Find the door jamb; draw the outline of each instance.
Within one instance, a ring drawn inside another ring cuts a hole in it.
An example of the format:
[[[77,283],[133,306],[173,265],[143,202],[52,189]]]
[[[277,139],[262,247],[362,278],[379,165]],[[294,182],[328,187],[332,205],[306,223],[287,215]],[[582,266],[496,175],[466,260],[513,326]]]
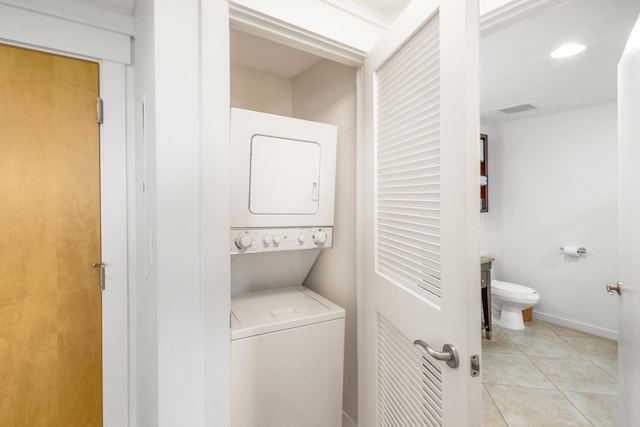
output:
[[[365,217],[364,182],[365,165],[364,160],[364,59],[368,53],[351,47],[334,42],[304,28],[293,27],[284,22],[230,1],[230,27],[270,40],[350,66],[357,67],[356,81],[356,242],[363,242],[365,233],[364,221]],[[512,24],[544,9],[553,7],[565,0],[513,0],[480,16],[480,37],[486,35]],[[356,292],[357,306],[362,309],[366,303],[364,290],[365,282],[365,245],[356,243]],[[364,354],[364,310],[358,308],[357,317],[357,354]],[[362,365],[358,362],[358,414],[363,414],[365,401],[361,397],[364,389]]]

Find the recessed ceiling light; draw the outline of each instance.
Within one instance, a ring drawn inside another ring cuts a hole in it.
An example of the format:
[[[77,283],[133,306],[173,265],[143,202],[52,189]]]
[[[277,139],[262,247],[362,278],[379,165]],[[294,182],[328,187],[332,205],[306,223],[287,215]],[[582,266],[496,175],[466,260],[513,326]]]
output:
[[[551,57],[556,58],[562,58],[572,56],[577,54],[585,50],[586,46],[581,44],[568,44],[561,46],[555,50],[551,53]]]

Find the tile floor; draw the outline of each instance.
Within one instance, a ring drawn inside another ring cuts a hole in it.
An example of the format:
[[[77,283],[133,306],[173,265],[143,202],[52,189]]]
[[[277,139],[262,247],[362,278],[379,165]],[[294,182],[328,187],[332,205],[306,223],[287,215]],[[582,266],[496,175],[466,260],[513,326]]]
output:
[[[571,426],[608,427],[617,427],[617,342],[552,324],[534,320],[521,332],[496,327],[491,341],[483,339],[483,427],[518,427],[522,426],[541,427],[567,427]]]

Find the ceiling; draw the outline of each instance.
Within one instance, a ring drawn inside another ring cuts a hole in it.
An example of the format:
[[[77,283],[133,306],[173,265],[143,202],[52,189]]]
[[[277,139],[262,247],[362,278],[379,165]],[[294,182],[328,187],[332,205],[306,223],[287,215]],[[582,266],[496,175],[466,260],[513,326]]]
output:
[[[230,34],[231,62],[235,64],[246,66],[281,75],[290,78],[295,76],[317,62],[322,58],[300,50],[232,29]],[[386,28],[402,11],[411,0],[319,0],[325,3],[351,14],[364,19],[382,28]],[[101,0],[87,0],[91,1],[103,1]]]
[[[617,63],[640,10],[640,0],[568,0],[534,14],[505,28],[483,36],[480,41],[480,110],[483,123],[511,120],[612,102],[617,100],[616,71]],[[240,33],[232,34],[232,61],[290,77],[312,65],[318,58],[300,51]],[[560,45],[569,42],[578,42],[587,45],[587,49],[577,56],[561,59],[552,59],[549,54]],[[540,108],[534,110],[512,114],[508,114],[494,110],[530,102]],[[397,14],[407,4],[405,0],[396,2],[391,14]],[[375,2],[358,1],[373,7]]]
[[[321,1],[348,12],[362,16],[371,21],[384,26],[388,25],[404,8],[411,0],[319,0]],[[135,4],[135,0],[73,0],[81,3],[129,15],[133,14],[133,9]]]
[[[385,28],[392,22],[412,0],[319,0],[338,8],[358,16]]]
[[[258,69],[290,78],[294,77],[323,58],[255,36],[239,31],[231,29],[230,33],[230,59],[231,63]]]
[[[568,0],[553,8],[546,10],[501,30],[482,37],[480,43],[480,67],[481,117],[483,122],[494,122],[550,113],[617,101],[617,63],[640,10],[640,0]],[[577,56],[561,59],[552,59],[549,54],[559,46],[569,42],[586,44],[586,50]],[[535,110],[513,114],[498,113],[495,109],[524,103],[534,103],[543,106]]]
[[[616,101],[616,67],[627,38],[640,11],[640,0],[567,0],[507,27],[483,36],[480,41],[480,109],[483,122],[493,122],[527,117]],[[320,59],[316,56],[242,33],[233,31],[231,37],[233,62],[290,77],[294,76]],[[404,8],[411,0],[319,0],[358,16],[385,28]],[[74,0],[79,2],[131,15],[136,0]],[[587,49],[577,56],[561,59],[552,59],[548,54],[557,47],[568,42],[579,42],[587,45]],[[495,109],[531,102],[541,107],[535,110],[507,115]],[[480,0],[486,4],[490,0]]]

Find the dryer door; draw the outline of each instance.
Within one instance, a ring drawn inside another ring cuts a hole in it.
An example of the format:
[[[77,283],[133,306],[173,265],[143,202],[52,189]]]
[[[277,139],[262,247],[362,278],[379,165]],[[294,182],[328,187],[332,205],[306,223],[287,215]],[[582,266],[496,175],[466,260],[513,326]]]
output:
[[[312,215],[318,213],[319,201],[319,194],[321,149],[318,143],[293,139],[289,139],[263,135],[254,135],[251,142],[250,188],[249,201],[249,209],[251,213],[265,215]]]
[[[329,226],[333,225],[337,126],[241,109],[231,108],[230,223],[231,228],[304,227]]]

